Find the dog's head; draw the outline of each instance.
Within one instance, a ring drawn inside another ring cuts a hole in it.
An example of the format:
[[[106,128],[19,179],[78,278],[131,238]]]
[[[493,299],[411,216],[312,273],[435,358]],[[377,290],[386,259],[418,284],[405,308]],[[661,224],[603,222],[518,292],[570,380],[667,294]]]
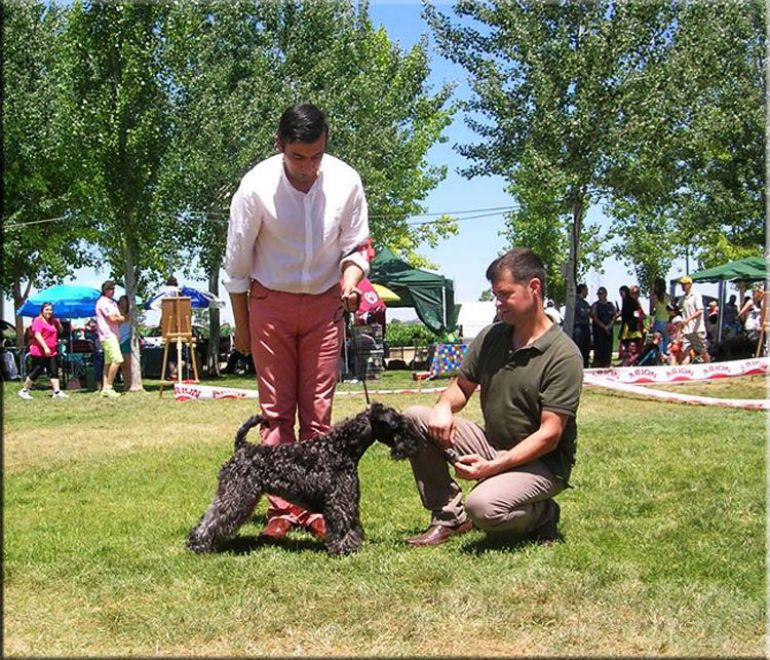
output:
[[[391,457],[395,459],[402,459],[411,457],[416,453],[418,446],[418,435],[417,430],[412,421],[394,409],[379,403],[373,403],[368,413],[369,420],[374,438],[391,448]]]

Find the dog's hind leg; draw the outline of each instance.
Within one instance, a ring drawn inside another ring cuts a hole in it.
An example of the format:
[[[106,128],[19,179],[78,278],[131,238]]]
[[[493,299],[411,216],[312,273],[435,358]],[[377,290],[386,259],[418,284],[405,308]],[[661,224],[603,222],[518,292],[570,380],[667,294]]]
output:
[[[261,495],[261,491],[243,475],[234,474],[223,468],[217,493],[212,503],[197,525],[190,533],[187,540],[187,547],[195,552],[202,553],[214,551],[224,540],[232,535],[246,522],[253,511]]]

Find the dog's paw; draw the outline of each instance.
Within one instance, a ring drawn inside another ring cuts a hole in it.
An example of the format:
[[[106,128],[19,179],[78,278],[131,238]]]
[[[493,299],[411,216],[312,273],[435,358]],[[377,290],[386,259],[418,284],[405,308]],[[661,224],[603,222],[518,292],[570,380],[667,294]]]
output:
[[[213,552],[214,549],[212,543],[206,542],[192,533],[186,540],[186,547],[193,552],[199,554],[203,554]]]

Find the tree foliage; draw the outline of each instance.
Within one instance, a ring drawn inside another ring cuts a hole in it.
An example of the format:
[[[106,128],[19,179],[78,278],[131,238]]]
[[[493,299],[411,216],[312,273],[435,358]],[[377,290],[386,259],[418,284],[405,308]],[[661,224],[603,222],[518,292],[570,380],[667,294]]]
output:
[[[66,14],[58,7],[41,2],[16,1],[3,4],[3,191],[4,205],[2,289],[11,293],[16,309],[24,303],[32,287],[43,288],[69,275],[78,267],[89,263],[91,256],[87,248],[89,235],[72,208],[79,184],[72,158],[65,139],[68,118],[62,108],[63,85],[60,36],[65,24]],[[17,337],[21,340],[21,319],[17,318]]]
[[[222,216],[241,175],[256,162],[274,153],[273,137],[279,116],[288,105],[310,100],[327,112],[331,129],[328,151],[350,163],[362,176],[369,205],[374,242],[408,253],[423,243],[432,244],[456,228],[446,219],[427,227],[408,226],[405,219],[426,210],[419,204],[446,175],[446,167],[430,165],[426,155],[451,120],[452,108],[447,107],[451,90],[448,86],[431,95],[426,88],[430,69],[425,41],[405,53],[388,39],[385,31],[372,29],[365,2],[358,8],[344,0],[222,3],[182,4],[173,12],[171,36],[175,98],[175,144],[167,178],[177,192],[176,206],[180,211],[199,210],[207,214],[203,219],[191,214],[185,232],[201,250],[204,266],[217,266],[222,261],[224,240],[210,240],[222,236]]]
[[[764,2],[754,1],[722,3],[678,3],[664,58],[646,74],[664,93],[659,104],[645,108],[645,114],[630,115],[623,129],[634,133],[642,147],[617,164],[617,170],[627,174],[614,195],[611,206],[622,241],[622,257],[635,263],[642,283],[666,274],[673,256],[693,256],[700,266],[707,267],[760,252],[764,241],[764,50]],[[641,89],[629,90],[628,105],[634,107],[643,102],[646,85]],[[656,246],[643,236],[645,232],[654,233],[663,243]],[[661,256],[655,273],[652,269],[656,250]]]
[[[586,212],[608,189],[607,166],[622,145],[615,130],[625,80],[640,66],[649,46],[658,36],[662,10],[653,4],[580,1],[541,3],[465,0],[454,5],[459,24],[429,7],[427,15],[435,31],[443,54],[464,66],[470,74],[473,97],[464,105],[469,114],[468,124],[484,141],[460,149],[474,164],[466,174],[501,174],[509,183],[508,191],[518,199],[521,207],[511,215],[507,233],[512,244],[531,244],[549,264],[550,296],[568,302],[565,327],[570,332],[573,317],[576,279],[602,255],[586,249],[586,231],[595,236],[599,229],[586,226]]]
[[[736,248],[755,245],[762,214],[762,136],[761,18],[760,3],[684,3],[662,0],[646,2],[587,1],[535,2],[492,0],[463,0],[454,4],[454,19],[429,6],[425,9],[443,55],[463,66],[469,74],[473,95],[464,105],[468,124],[482,140],[459,149],[472,163],[465,175],[499,174],[521,206],[510,216],[507,235],[512,244],[526,244],[541,252],[548,265],[552,296],[568,303],[565,327],[570,331],[574,310],[574,284],[588,267],[600,265],[611,239],[618,238],[616,253],[633,262],[645,284],[666,270],[686,245],[704,256],[729,243]],[[585,222],[588,208],[601,203],[614,222],[608,236]],[[741,223],[752,225],[748,235],[739,236]],[[747,109],[738,99],[748,99]]]
[[[72,151],[78,155],[82,193],[76,201],[78,212],[88,221],[94,232],[94,239],[112,276],[123,281],[129,299],[132,326],[136,327],[135,295],[145,293],[148,274],[163,267],[166,247],[160,240],[164,218],[153,214],[153,200],[158,187],[160,165],[167,150],[169,127],[169,95],[165,83],[164,32],[169,6],[163,3],[76,3],[71,8],[64,38],[65,79],[68,86],[66,105]],[[141,389],[138,343],[134,332],[133,350],[132,389]]]

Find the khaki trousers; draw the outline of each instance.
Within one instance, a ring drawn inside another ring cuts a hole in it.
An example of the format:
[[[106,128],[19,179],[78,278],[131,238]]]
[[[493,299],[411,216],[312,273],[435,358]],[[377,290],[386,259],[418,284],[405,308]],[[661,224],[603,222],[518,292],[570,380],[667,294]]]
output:
[[[471,519],[475,527],[487,531],[506,531],[525,534],[545,523],[553,513],[554,508],[548,501],[564,489],[564,482],[556,478],[548,467],[540,460],[476,482],[463,505],[463,491],[449,473],[450,467],[439,448],[428,439],[427,426],[430,408],[422,406],[413,406],[404,411],[417,425],[421,432],[420,448],[415,456],[410,459],[419,494],[424,507],[432,512],[431,524],[454,526]],[[473,423],[457,417],[454,447],[460,455],[475,453],[489,460],[509,448],[492,446],[481,428]]]

